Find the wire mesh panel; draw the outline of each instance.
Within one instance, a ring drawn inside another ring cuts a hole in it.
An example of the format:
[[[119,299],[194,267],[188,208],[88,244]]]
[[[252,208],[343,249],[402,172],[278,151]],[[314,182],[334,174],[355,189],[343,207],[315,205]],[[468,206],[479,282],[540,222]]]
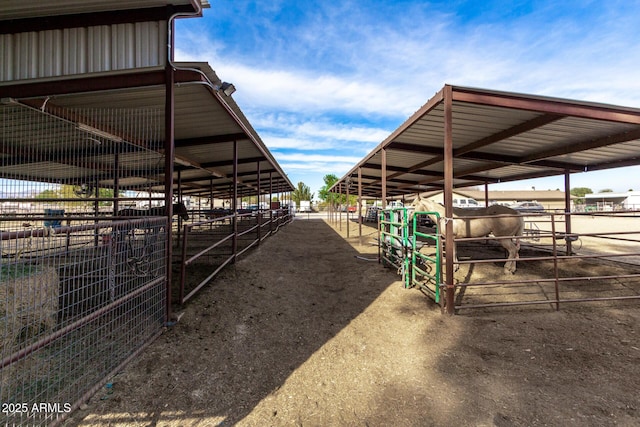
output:
[[[0,415],[0,425],[47,425],[66,414],[112,372],[136,353],[162,329],[166,315],[167,249],[169,224],[163,208],[164,157],[161,153],[161,115],[155,110],[68,110],[49,106],[45,110],[10,102],[0,105],[0,280],[0,401],[3,405]]]

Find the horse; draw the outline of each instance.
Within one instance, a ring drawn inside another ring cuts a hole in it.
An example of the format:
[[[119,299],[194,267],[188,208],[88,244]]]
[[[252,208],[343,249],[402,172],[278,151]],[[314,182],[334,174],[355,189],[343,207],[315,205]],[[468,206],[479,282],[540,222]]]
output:
[[[137,217],[154,216],[166,216],[166,211],[165,206],[161,206],[159,207],[153,207],[148,210],[137,209],[133,209],[129,208],[118,211],[117,216]],[[184,203],[181,202],[173,204],[173,215],[177,215],[184,220],[188,220],[189,218],[188,211]]]
[[[494,205],[486,208],[471,209],[453,208],[453,238],[464,238],[483,237],[491,234],[497,238],[510,236],[515,238],[515,242],[510,238],[498,239],[499,243],[508,251],[508,259],[504,265],[504,272],[514,274],[516,270],[516,261],[520,247],[519,238],[523,235],[524,227],[524,220],[518,212],[508,207],[499,205]],[[437,212],[441,218],[445,218],[445,207],[431,200],[422,198],[418,195],[411,205],[414,209],[410,215],[411,219],[416,212]],[[452,250],[457,271],[459,266],[454,242]],[[437,216],[430,215],[432,221],[437,222]],[[464,218],[469,216],[480,218]],[[443,236],[445,232],[444,226],[442,232]]]

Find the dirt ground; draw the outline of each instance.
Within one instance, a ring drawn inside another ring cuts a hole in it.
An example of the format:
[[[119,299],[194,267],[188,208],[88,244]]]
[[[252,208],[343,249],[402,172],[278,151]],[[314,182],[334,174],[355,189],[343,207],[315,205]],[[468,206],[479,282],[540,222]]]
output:
[[[178,309],[182,317],[111,381],[112,387],[102,389],[63,425],[70,426],[570,426],[640,426],[640,301],[566,305],[556,312],[549,304],[514,308],[463,310],[456,316],[442,315],[438,306],[416,289],[404,289],[396,273],[364,258],[374,258],[378,249],[371,244],[374,231],[365,227],[366,237],[360,241],[354,224],[349,240],[344,239],[345,226],[339,231],[320,219],[297,219],[232,266],[228,266],[216,280],[187,305]],[[486,264],[484,268],[501,273],[501,265]],[[524,265],[520,274],[533,275]]]

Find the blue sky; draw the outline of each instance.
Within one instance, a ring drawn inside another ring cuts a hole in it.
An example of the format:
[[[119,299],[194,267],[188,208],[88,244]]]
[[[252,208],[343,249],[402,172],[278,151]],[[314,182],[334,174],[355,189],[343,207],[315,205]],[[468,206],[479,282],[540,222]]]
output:
[[[450,84],[640,107],[640,0],[492,1],[460,0],[350,1],[278,0],[266,1],[210,0],[211,8],[204,11],[204,18],[178,20],[176,28],[176,60],[208,62],[222,80],[234,83],[238,90],[232,95],[294,185],[302,180],[317,196],[326,174],[342,176],[446,84]],[[640,167],[572,175],[570,187],[590,187],[595,193],[605,188],[617,191],[640,190]],[[563,189],[564,177],[490,185],[490,190],[535,189]]]

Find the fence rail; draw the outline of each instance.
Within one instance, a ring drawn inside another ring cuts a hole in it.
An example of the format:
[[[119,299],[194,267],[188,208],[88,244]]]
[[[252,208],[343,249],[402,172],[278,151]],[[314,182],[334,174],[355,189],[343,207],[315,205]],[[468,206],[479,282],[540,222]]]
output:
[[[177,299],[178,304],[184,304],[197,294],[201,289],[217,276],[224,267],[233,262],[247,251],[277,231],[282,226],[291,221],[293,217],[287,209],[261,210],[248,213],[233,213],[221,216],[216,216],[207,220],[184,224],[180,256],[180,269]]]
[[[59,403],[59,411],[37,412],[31,410],[0,412],[0,425],[46,425],[54,423],[79,404],[85,396],[105,381],[109,374],[154,338],[163,327],[166,313],[166,238],[167,220],[163,217],[150,218],[36,229],[0,233],[0,306],[0,402]]]
[[[460,274],[456,273],[451,290],[456,293],[454,310],[478,308],[549,304],[558,309],[564,303],[640,300],[640,230],[635,216],[613,212],[606,216],[569,213],[525,214],[525,234],[519,239],[521,244],[517,272],[513,275],[504,273],[500,267],[507,260],[499,241],[512,237],[499,237],[489,236],[453,239],[458,248],[459,259],[454,261],[454,271],[464,267]],[[431,227],[421,227],[417,219],[426,212],[414,212],[412,227],[407,226],[406,214],[401,208],[381,211],[379,218],[380,260],[396,269],[401,276],[405,287],[417,287],[442,305],[441,293],[446,282],[441,266],[442,255],[440,248],[444,249],[444,240],[437,223]],[[408,249],[404,243],[408,239],[411,244]]]

